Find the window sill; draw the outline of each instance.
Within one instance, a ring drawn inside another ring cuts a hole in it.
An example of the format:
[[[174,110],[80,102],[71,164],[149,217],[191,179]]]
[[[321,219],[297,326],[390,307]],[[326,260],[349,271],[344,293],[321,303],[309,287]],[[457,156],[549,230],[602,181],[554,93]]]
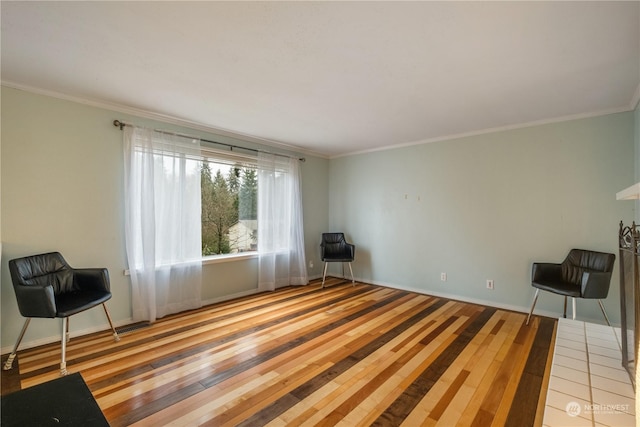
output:
[[[250,252],[246,252],[235,254],[230,254],[202,257],[202,265],[222,263],[236,261],[240,261],[248,259],[253,259],[258,257],[258,252],[254,251]]]
[[[237,254],[230,254],[218,255],[203,257],[201,260],[203,266],[205,265],[223,263],[229,262],[240,261],[258,258],[258,252],[254,251],[250,252],[246,252]],[[130,276],[130,271],[131,270],[127,269],[122,273],[126,276]]]

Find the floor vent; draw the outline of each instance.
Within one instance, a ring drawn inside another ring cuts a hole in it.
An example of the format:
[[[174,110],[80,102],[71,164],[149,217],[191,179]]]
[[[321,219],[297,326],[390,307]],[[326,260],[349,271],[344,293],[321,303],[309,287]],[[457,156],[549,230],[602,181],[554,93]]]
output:
[[[132,332],[141,329],[151,326],[151,322],[140,322],[133,324],[129,325],[118,328],[116,328],[117,333],[120,334],[124,334]]]

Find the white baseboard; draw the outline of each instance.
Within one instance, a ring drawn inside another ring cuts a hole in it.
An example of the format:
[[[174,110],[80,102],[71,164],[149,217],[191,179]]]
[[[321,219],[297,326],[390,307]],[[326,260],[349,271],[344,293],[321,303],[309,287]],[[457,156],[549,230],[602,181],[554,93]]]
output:
[[[202,302],[202,306],[206,306],[238,298],[255,294],[262,292],[257,289],[253,289],[251,290],[245,291],[233,294],[215,298],[204,300]]]
[[[359,277],[354,280],[364,283],[370,283],[375,285],[427,295],[480,305],[529,314],[530,306],[525,307],[523,306],[501,303],[496,301],[473,298],[460,295],[429,290],[418,288],[403,286],[392,283],[360,279]],[[544,316],[554,318],[562,317],[562,313],[536,309],[535,312],[536,315]]]

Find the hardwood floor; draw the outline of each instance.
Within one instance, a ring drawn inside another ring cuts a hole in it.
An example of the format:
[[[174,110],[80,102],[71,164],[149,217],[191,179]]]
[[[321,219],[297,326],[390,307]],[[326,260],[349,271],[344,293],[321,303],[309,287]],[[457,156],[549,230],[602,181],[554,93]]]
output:
[[[519,427],[540,424],[556,321],[538,316],[526,327],[524,314],[360,283],[355,286],[332,278],[323,290],[317,281],[306,287],[288,288],[218,304],[160,320],[150,326],[121,334],[121,342],[115,343],[107,332],[72,339],[68,346],[67,370],[81,373],[112,426],[208,425],[275,426],[285,425],[468,426],[510,425]],[[16,368],[2,375],[3,393],[15,387],[29,387],[58,377],[59,343],[18,352]]]

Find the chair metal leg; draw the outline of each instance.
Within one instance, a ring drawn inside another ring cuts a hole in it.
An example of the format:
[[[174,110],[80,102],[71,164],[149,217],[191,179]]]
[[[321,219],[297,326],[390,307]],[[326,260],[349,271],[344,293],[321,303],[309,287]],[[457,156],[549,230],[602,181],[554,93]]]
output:
[[[527,318],[526,325],[528,325],[532,314],[537,301],[540,289],[536,289],[536,290],[532,304],[529,314]]]
[[[3,370],[8,370],[12,369],[13,362],[16,356],[17,351],[26,331],[31,320],[31,318],[26,318],[25,322],[12,351],[7,360],[3,366]]]
[[[574,297],[572,297],[572,319],[575,320],[576,318],[576,298]]]
[[[598,298],[598,303],[600,307],[605,318],[606,322],[609,327],[611,327],[611,325],[609,319],[607,315],[603,304],[601,300],[599,299]]]
[[[326,273],[328,264],[325,260],[324,266],[323,273],[322,285],[321,288],[324,288],[325,283]]]
[[[114,341],[116,342],[120,341],[120,338],[117,333],[113,325],[112,320],[108,311],[105,303],[102,304],[102,305],[104,309],[106,316],[111,328],[113,333]]]
[[[566,318],[567,316],[566,317],[567,307],[567,296],[565,296],[564,299],[564,306],[563,317]]]
[[[355,286],[355,281],[352,269],[351,262],[348,263],[348,264],[351,275],[352,282],[352,286]]]
[[[68,343],[70,340],[69,328],[70,324],[70,318],[67,318],[66,330],[65,335],[66,342]]]
[[[64,376],[67,375],[66,364],[66,338],[65,336],[67,328],[68,322],[68,318],[63,316],[62,321],[61,346],[61,357],[60,372],[60,376]]]

